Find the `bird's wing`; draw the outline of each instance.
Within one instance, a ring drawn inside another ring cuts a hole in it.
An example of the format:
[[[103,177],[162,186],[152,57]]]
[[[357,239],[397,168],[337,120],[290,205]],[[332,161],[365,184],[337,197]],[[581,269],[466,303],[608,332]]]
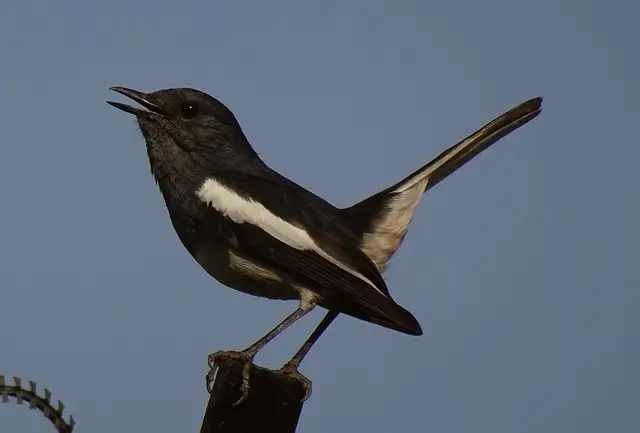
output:
[[[532,120],[541,112],[542,98],[534,98],[523,103],[506,112],[442,153],[431,161],[394,185],[348,208],[342,209],[344,219],[349,222],[352,228],[360,237],[359,246],[369,256],[382,273],[390,259],[400,246],[406,234],[416,207],[424,193],[461,167],[490,146],[508,134]]]
[[[284,179],[277,180],[236,171],[220,171],[213,174],[201,185],[196,194],[202,203],[198,212],[198,222],[204,230],[220,230],[219,223],[222,219],[224,230],[232,234],[234,248],[279,272],[283,272],[306,284],[307,288],[317,294],[333,309],[407,333],[418,333],[419,327],[414,317],[392,300],[384,281],[372,261],[357,247],[355,234],[339,219],[337,209],[308,191]]]

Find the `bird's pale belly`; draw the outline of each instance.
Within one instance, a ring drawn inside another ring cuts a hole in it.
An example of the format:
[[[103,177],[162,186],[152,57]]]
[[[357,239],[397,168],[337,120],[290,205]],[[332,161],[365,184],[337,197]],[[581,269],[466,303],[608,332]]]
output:
[[[300,299],[301,295],[299,287],[291,277],[285,274],[275,272],[268,267],[230,247],[227,242],[209,242],[202,244],[193,256],[208,274],[224,285],[250,295],[274,299]]]

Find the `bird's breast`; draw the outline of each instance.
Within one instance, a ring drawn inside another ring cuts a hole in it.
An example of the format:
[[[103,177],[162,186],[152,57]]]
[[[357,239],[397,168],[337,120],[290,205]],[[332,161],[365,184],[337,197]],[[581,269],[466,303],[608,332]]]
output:
[[[220,239],[201,242],[192,254],[196,260],[205,271],[219,282],[224,285],[247,294],[272,299],[296,299],[300,297],[299,290],[295,289],[295,282],[287,276],[259,261],[242,253],[233,247],[232,241],[220,238]]]

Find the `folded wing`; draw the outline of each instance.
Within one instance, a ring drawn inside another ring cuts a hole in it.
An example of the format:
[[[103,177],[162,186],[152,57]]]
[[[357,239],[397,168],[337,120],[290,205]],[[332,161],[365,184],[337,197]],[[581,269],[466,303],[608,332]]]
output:
[[[219,230],[222,217],[223,229],[231,234],[234,241],[233,247],[279,272],[290,276],[309,290],[317,294],[319,304],[352,316],[406,333],[416,335],[422,334],[416,319],[407,311],[392,300],[385,283],[375,265],[357,246],[355,233],[338,218],[337,209],[313,194],[292,182],[274,181],[266,177],[239,172],[224,171],[215,173],[202,184],[196,194],[202,202],[198,215],[199,224],[206,230]]]

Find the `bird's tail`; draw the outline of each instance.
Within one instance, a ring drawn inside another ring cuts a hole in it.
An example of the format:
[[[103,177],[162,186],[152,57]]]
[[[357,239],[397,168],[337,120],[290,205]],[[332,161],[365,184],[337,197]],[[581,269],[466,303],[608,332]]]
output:
[[[541,112],[542,98],[538,97],[529,100],[511,109],[482,127],[394,185],[342,211],[356,233],[361,236],[360,242],[361,248],[372,260],[380,270],[384,270],[392,255],[397,251],[405,236],[416,206],[425,192],[436,185],[490,146],[511,132],[532,120]]]
[[[401,192],[410,188],[423,179],[428,179],[425,191],[433,187],[490,146],[516,129],[534,119],[541,111],[542,98],[538,97],[529,100],[506,112],[490,122],[453,146],[443,152],[431,161],[390,188],[391,191]]]

